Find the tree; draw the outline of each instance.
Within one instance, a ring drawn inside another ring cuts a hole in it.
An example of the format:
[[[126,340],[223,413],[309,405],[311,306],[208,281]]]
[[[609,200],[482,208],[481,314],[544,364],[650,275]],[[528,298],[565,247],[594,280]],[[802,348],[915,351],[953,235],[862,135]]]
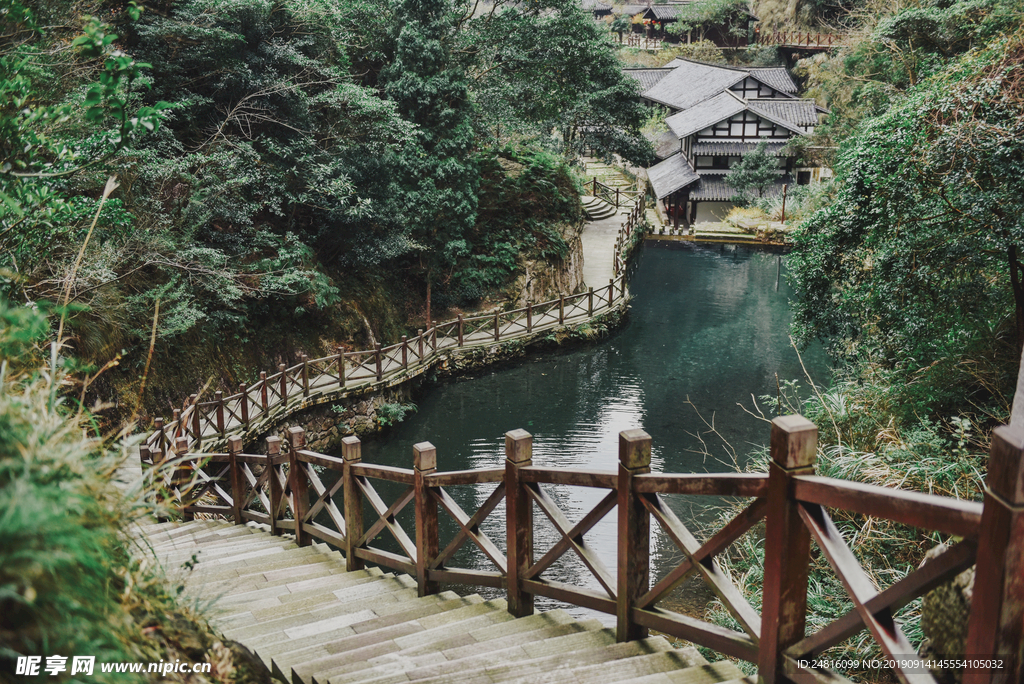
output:
[[[380,80],[386,95],[416,128],[415,138],[401,152],[401,179],[405,200],[403,212],[412,239],[419,248],[419,263],[425,278],[426,315],[428,326],[431,319],[432,288],[435,282],[453,269],[459,257],[468,252],[465,233],[473,227],[476,215],[479,172],[471,155],[475,141],[467,75],[452,54],[453,41],[459,26],[459,15],[449,0],[400,0],[398,16],[404,20],[398,31],[394,59],[382,72]]]
[[[745,18],[748,6],[747,0],[702,0],[681,5],[677,13],[677,21],[666,26],[666,32],[675,35],[688,35],[696,31],[698,40],[704,40],[707,33],[713,28],[723,28],[733,35],[746,35],[747,25]]]
[[[756,191],[758,197],[763,197],[766,190],[779,179],[777,159],[767,151],[767,141],[762,139],[754,151],[743,156],[741,160],[725,175],[725,183],[736,192],[738,196],[745,200],[751,191]]]
[[[616,14],[610,25],[610,30],[618,35],[619,43],[622,43],[624,33],[631,30],[632,23],[629,17],[621,14]]]
[[[795,328],[803,340],[822,337],[835,357],[850,361],[865,359],[899,376],[900,391],[933,408],[965,401],[984,402],[1011,387],[1024,335],[1024,290],[1021,285],[1020,249],[1024,246],[1024,144],[1024,86],[1019,76],[1024,31],[1018,27],[1010,36],[996,38],[986,49],[971,51],[916,87],[883,115],[868,120],[838,154],[835,202],[812,216],[800,229],[791,268],[800,297],[795,312]]]

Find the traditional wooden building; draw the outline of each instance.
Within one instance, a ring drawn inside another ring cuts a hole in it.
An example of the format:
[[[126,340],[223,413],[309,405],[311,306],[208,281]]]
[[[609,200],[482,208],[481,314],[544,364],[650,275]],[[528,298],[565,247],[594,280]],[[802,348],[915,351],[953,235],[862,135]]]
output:
[[[786,145],[793,138],[810,134],[819,122],[819,116],[823,111],[813,100],[796,98],[796,85],[784,68],[734,68],[678,58],[664,68],[627,70],[641,85],[644,99],[669,110],[665,122],[667,129],[653,140],[658,158],[663,160],[647,171],[654,193],[675,224],[720,220],[733,205],[732,199],[737,193],[725,183],[725,174],[745,155],[755,150],[762,140],[766,141],[768,153],[778,158],[778,181],[768,192],[779,193],[783,183],[809,183],[820,178],[821,170],[795,166],[795,157],[786,151]]]

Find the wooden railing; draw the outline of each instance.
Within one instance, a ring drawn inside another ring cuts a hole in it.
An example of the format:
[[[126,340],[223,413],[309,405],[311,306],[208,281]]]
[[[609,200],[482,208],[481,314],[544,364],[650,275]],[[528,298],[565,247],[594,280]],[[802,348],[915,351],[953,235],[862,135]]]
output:
[[[626,40],[625,45],[628,47],[632,47],[650,50],[659,50],[663,48],[663,44],[662,40],[656,38],[652,38],[639,34],[630,33],[625,36]]]
[[[183,409],[175,409],[169,421],[162,417],[155,419],[152,432],[145,438],[145,446],[152,452],[167,453],[178,438],[186,438],[189,449],[215,448],[224,444],[228,434],[239,431],[250,433],[265,429],[313,399],[328,399],[341,392],[391,383],[404,374],[422,372],[437,360],[443,352],[492,344],[530,336],[565,325],[581,323],[620,307],[628,298],[624,266],[632,244],[628,239],[642,215],[644,195],[631,190],[633,208],[620,230],[613,257],[615,277],[605,286],[508,311],[499,310],[440,323],[410,339],[404,335],[400,342],[384,347],[379,344],[372,350],[348,351],[339,348],[335,354],[315,359],[303,355],[299,363],[293,366],[279,365],[276,373],[261,372],[256,384],[240,384],[236,393],[226,396],[220,391],[214,392],[212,400],[201,401],[195,393],[185,401]]]
[[[838,35],[806,32],[763,32],[757,31],[757,43],[765,45],[772,45],[782,47],[819,49],[827,49],[840,44],[842,36]]]
[[[621,206],[631,205],[635,205],[639,197],[646,194],[646,190],[638,186],[627,189],[606,185],[595,176],[591,181],[586,183],[586,189],[589,190],[591,195],[601,199],[612,205],[617,209]]]
[[[637,232],[644,230],[646,223],[646,191],[638,189],[635,193],[633,204],[625,220],[620,226],[613,251],[614,267],[614,275],[619,278],[624,273],[636,240]]]
[[[817,427],[799,415],[773,420],[768,474],[666,474],[650,472],[651,437],[641,430],[620,432],[618,471],[573,470],[533,464],[531,435],[519,429],[505,434],[505,463],[478,470],[438,472],[435,447],[426,442],[414,445],[412,469],[362,463],[359,438],[345,437],[341,459],[305,450],[303,429],[289,428],[287,445],[275,437],[267,438],[267,455],[242,454],[242,438],[229,438],[227,453],[191,454],[186,437],[179,437],[161,472],[168,472],[186,520],[202,513],[268,524],[275,535],[289,530],[301,546],[317,538],[343,551],[350,571],[371,563],[414,575],[421,596],[437,592],[441,582],[505,590],[512,615],[530,615],[538,595],[616,616],[618,640],[638,639],[654,629],[757,665],[762,682],[842,682],[842,676],[807,664],[813,657],[867,629],[901,682],[936,682],[932,675],[909,662],[915,652],[893,616],[907,603],[976,564],[976,577],[967,633],[966,657],[986,662],[965,669],[965,684],[1020,682],[1024,612],[1024,428],[999,427],[994,433],[983,504],[815,476]],[[828,508],[888,520],[960,540],[932,560],[882,591],[873,585],[832,520]],[[730,545],[763,520],[765,553],[761,612],[756,611],[716,561]],[[807,591],[812,539],[845,588],[854,609],[809,635]],[[733,518],[701,542],[668,503],[672,495],[746,498],[750,502]],[[664,599],[691,575],[704,579],[738,623],[738,631],[673,611]],[[590,488],[604,493],[592,510],[574,520],[559,505],[555,487]],[[612,510],[617,518],[615,557],[608,562],[584,538]],[[578,557],[594,581],[591,588],[544,575],[567,553]],[[660,577],[651,573],[651,534],[660,529],[659,549],[672,544],[684,560]],[[545,549],[533,530],[537,510],[554,526],[558,540]],[[450,493],[468,485],[487,489],[460,500],[480,502],[475,511],[465,511]],[[482,526],[504,500],[504,517],[493,539]],[[468,545],[477,551],[477,566],[455,564],[455,552]],[[386,502],[373,483],[388,483],[397,494]],[[411,505],[413,530],[402,526],[398,516]],[[455,531],[443,540],[441,518],[451,517]],[[163,458],[144,449],[143,459]],[[390,537],[389,549],[377,541]]]

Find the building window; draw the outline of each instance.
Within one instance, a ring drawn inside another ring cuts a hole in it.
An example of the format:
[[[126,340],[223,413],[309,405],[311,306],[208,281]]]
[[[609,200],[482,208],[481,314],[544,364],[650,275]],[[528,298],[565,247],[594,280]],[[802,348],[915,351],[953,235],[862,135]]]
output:
[[[798,171],[797,176],[797,185],[809,185],[811,181],[811,171]]]

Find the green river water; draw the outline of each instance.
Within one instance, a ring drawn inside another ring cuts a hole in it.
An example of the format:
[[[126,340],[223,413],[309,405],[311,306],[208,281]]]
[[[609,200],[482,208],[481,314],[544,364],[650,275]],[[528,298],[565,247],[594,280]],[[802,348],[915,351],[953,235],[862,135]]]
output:
[[[377,439],[363,444],[363,462],[411,467],[413,443],[429,440],[437,449],[438,471],[503,466],[504,432],[520,427],[534,435],[534,465],[616,470],[618,432],[641,427],[652,435],[652,470],[656,472],[724,472],[760,454],[769,437],[769,424],[751,415],[755,397],[776,394],[776,377],[809,386],[788,337],[791,291],[785,279],[785,258],[775,253],[728,245],[696,246],[685,243],[647,243],[629,285],[633,298],[627,323],[605,340],[564,351],[543,352],[470,378],[428,387],[417,399],[418,411]],[[607,493],[593,488],[550,487],[551,495],[574,523]],[[614,575],[614,509],[586,538]],[[657,531],[652,538],[652,572],[659,576],[671,569],[681,556]],[[564,557],[545,577],[597,587],[579,560]],[[494,487],[488,486],[453,488],[451,494],[471,516]],[[709,519],[705,502],[674,497],[670,504],[683,521]],[[559,537],[540,512],[535,512],[537,558]],[[823,354],[813,348],[802,356],[815,382],[827,382],[828,368]],[[499,507],[483,527],[503,549],[503,505]],[[487,568],[479,551],[458,556],[459,564]],[[455,527],[450,524],[442,534],[442,548]],[[681,603],[702,600],[700,592]],[[401,519],[411,534],[411,517]],[[386,501],[391,488],[380,487]],[[538,600],[541,607],[557,605]]]

